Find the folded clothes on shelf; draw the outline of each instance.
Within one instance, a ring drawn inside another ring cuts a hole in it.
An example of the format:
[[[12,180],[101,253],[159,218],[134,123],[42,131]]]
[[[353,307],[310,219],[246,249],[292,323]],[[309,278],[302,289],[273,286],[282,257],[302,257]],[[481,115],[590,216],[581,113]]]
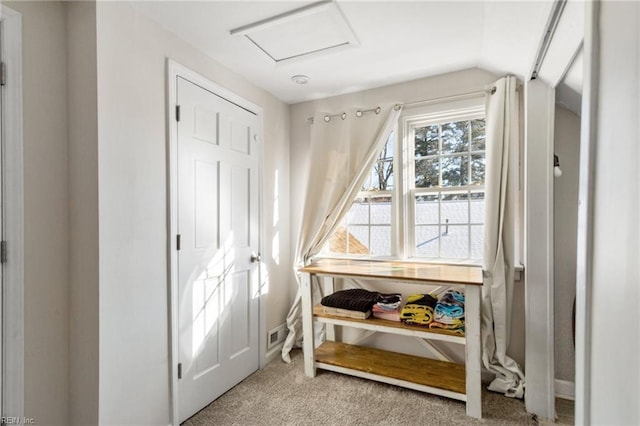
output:
[[[344,309],[331,307],[327,306],[323,306],[323,311],[325,314],[355,319],[366,319],[370,317],[372,312],[371,310],[364,312]]]
[[[348,289],[335,292],[322,298],[321,303],[325,313],[334,315],[360,319],[365,319],[369,317],[373,306],[376,302],[380,293],[361,289]]]
[[[414,294],[408,296],[407,301],[401,311],[401,317],[402,321],[408,324],[413,324],[427,326],[431,323],[434,317],[434,309],[437,303],[437,299],[430,294]]]
[[[322,298],[321,303],[324,306],[364,312],[369,311],[377,301],[379,293],[357,288],[359,289],[350,289],[338,291],[335,292]]]
[[[465,329],[464,325],[461,326],[457,325],[452,325],[444,324],[434,321],[429,324],[429,328],[432,329],[444,329],[451,333],[458,334],[456,335],[464,336],[465,334]]]
[[[429,328],[446,329],[461,335],[464,335],[464,329],[465,325],[464,316],[464,294],[456,290],[447,290],[439,299],[434,309],[434,318],[433,322],[429,324]]]
[[[399,294],[380,294],[375,305],[373,306],[372,311],[374,317],[392,321],[400,321],[400,314],[402,306],[402,296]]]

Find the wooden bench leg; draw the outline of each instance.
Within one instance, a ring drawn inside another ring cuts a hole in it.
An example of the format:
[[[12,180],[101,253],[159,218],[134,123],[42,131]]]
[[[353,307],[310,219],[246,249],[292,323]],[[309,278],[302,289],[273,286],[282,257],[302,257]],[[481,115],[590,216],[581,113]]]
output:
[[[465,315],[466,321],[465,325],[466,343],[465,353],[466,375],[466,397],[467,395],[466,409],[467,415],[478,419],[482,418],[481,383],[481,338],[480,329],[481,317],[480,313],[481,295],[482,286],[473,285],[467,285],[465,289]]]
[[[307,273],[303,273],[301,279],[301,294],[302,316],[303,342],[304,368],[306,376],[312,378],[316,376],[314,349],[313,311],[313,307],[311,281],[311,275]]]

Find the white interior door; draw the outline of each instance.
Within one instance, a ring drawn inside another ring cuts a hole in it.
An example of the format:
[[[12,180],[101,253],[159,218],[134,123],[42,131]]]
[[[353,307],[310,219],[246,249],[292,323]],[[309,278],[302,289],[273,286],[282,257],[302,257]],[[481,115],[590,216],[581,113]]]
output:
[[[5,286],[4,271],[4,251],[7,247],[3,247],[4,243],[0,243],[0,415],[3,419],[5,415],[4,404],[4,341],[5,337],[4,324],[4,290]],[[5,144],[4,105],[4,96],[5,98],[4,83],[0,87],[0,234],[0,241],[5,242],[4,197],[4,148]],[[3,23],[0,19],[0,66],[4,69],[0,69],[0,74],[5,72],[3,61],[3,48],[4,44],[3,33]]]
[[[179,303],[179,378],[178,393],[180,422],[188,418],[259,368],[259,264],[253,256],[259,250],[259,161],[258,140],[260,121],[255,114],[183,78],[177,77],[177,98],[180,114],[178,125],[178,192],[177,196],[179,245],[178,257]]]

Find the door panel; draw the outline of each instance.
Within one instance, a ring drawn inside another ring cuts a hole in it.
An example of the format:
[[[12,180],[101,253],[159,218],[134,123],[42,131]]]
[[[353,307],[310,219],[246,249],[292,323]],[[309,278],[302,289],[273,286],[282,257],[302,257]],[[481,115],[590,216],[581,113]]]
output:
[[[186,419],[259,368],[258,309],[258,264],[251,262],[251,253],[258,252],[259,226],[257,136],[260,130],[257,116],[178,76],[177,99],[181,109],[181,117],[178,123],[178,232],[181,236],[181,248],[178,252],[179,322],[179,361],[183,367],[178,392],[180,422]]]
[[[233,281],[233,303],[236,308],[232,311],[231,320],[232,339],[231,346],[231,357],[235,357],[241,352],[250,348],[250,330],[249,326],[250,316],[250,304],[251,300],[250,287],[250,281],[249,274],[245,271],[234,274]]]
[[[214,247],[219,248],[218,232],[219,222],[218,217],[218,172],[219,162],[216,164],[200,161],[196,161],[194,166],[195,170],[195,180],[194,184],[195,188],[194,206],[195,214],[195,248],[200,249],[205,249],[209,247]]]

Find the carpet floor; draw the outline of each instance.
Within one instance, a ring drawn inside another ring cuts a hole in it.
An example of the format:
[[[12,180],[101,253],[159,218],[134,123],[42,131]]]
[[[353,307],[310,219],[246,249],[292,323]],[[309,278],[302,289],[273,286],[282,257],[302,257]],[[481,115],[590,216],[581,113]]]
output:
[[[483,420],[478,420],[465,416],[465,403],[385,384],[331,372],[319,370],[316,378],[312,379],[305,377],[303,369],[303,358],[300,350],[293,350],[291,364],[286,364],[278,358],[262,370],[257,371],[185,422],[183,426],[222,425],[413,425],[537,425],[536,420],[525,411],[523,401],[509,398],[490,392],[483,391]]]

